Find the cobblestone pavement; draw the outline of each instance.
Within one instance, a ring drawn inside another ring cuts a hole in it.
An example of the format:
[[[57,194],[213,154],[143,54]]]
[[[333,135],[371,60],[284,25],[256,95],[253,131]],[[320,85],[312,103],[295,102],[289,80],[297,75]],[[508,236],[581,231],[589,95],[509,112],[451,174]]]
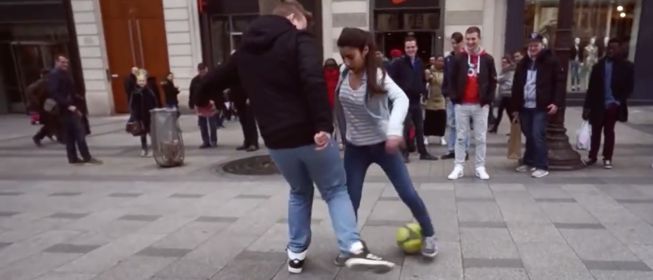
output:
[[[287,187],[280,176],[237,176],[219,172],[219,166],[227,161],[255,154],[266,154],[264,150],[250,154],[233,149],[242,141],[238,122],[230,122],[219,133],[219,149],[199,150],[199,133],[194,116],[182,116],[187,155],[186,164],[181,168],[158,169],[151,158],[139,158],[139,140],[123,133],[126,116],[91,119],[93,134],[88,140],[92,153],[106,162],[100,166],[71,166],[66,163],[63,147],[52,143],[36,149],[29,138],[36,130],[24,116],[0,116],[0,262],[0,280],[94,280],[295,279],[531,279],[535,280],[570,279],[653,279],[653,107],[631,109],[631,124],[618,124],[615,169],[607,172],[599,167],[568,172],[553,172],[549,177],[537,180],[512,172],[516,163],[505,159],[507,123],[503,124],[498,134],[489,136],[488,169],[493,178],[487,183],[467,177],[453,183],[444,178],[452,166],[452,161],[420,162],[416,157],[409,165],[411,175],[432,216],[440,242],[440,255],[432,263],[415,256],[404,256],[393,243],[396,227],[412,220],[410,214],[378,167],[371,168],[366,182],[359,219],[363,237],[373,250],[397,263],[399,267],[384,276],[337,269],[331,262],[338,252],[324,202],[315,202],[313,214],[313,240],[304,274],[290,276],[285,268],[286,216]],[[571,108],[567,113],[571,137],[579,123],[579,109]],[[432,154],[445,153],[443,146],[429,145]]]

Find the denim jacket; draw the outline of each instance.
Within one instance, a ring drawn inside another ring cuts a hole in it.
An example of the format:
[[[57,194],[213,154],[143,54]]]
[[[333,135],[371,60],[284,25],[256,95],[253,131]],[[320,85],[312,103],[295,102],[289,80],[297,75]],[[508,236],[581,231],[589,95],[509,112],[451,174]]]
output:
[[[388,136],[403,136],[403,128],[404,122],[409,106],[409,99],[401,88],[386,74],[384,75],[383,70],[379,68],[377,76],[378,82],[383,84],[384,89],[388,92],[385,94],[379,94],[371,95],[368,91],[365,98],[367,111],[373,118],[377,120],[378,129],[382,131]],[[344,113],[341,105],[339,99],[340,88],[344,80],[348,78],[349,70],[342,64],[340,71],[340,77],[335,92],[335,111],[337,124],[343,139],[346,141],[346,123]]]

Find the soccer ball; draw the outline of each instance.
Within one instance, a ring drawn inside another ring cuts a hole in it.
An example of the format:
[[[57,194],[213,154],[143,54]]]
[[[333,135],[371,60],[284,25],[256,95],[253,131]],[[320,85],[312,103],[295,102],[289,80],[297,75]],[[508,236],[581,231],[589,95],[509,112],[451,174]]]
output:
[[[421,228],[419,224],[415,223],[410,223],[398,228],[396,235],[396,240],[398,247],[402,249],[406,254],[414,254],[420,252],[422,244],[422,239]]]

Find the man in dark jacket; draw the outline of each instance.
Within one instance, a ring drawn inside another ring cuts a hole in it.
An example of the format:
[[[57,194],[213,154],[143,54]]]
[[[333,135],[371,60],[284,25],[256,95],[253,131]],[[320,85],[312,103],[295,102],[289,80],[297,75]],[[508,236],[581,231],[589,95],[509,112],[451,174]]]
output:
[[[437,160],[437,158],[428,153],[424,142],[423,113],[421,103],[423,98],[425,98],[428,92],[426,87],[425,68],[421,60],[417,55],[418,48],[416,38],[411,36],[405,38],[404,46],[406,54],[402,57],[393,61],[390,67],[389,75],[406,94],[408,96],[410,103],[406,119],[407,124],[411,122],[414,126],[415,130],[415,139],[417,142],[417,147],[421,160]],[[410,126],[405,124],[404,131],[404,138],[409,141],[409,134]],[[404,156],[407,162],[409,158],[409,149],[404,151]],[[410,148],[415,143],[407,143]]]
[[[622,56],[621,45],[619,39],[611,39],[608,43],[606,57],[602,59],[594,66],[590,75],[589,85],[584,104],[583,119],[589,120],[592,126],[591,148],[589,154],[589,158],[583,162],[587,165],[594,165],[597,161],[597,157],[601,142],[601,133],[603,132],[605,136],[605,141],[603,149],[603,160],[604,168],[609,169],[613,168],[612,159],[615,142],[615,125],[617,121],[626,122],[628,117],[627,100],[633,92],[634,82],[634,68],[632,63],[628,61]]]
[[[46,69],[42,69],[39,80],[38,80],[28,86],[26,90],[26,94],[30,102],[30,110],[37,112],[40,116],[39,121],[42,126],[39,130],[33,137],[33,141],[37,147],[41,147],[41,142],[47,135],[51,140],[53,136],[57,136],[57,141],[63,143],[63,139],[58,128],[58,123],[57,116],[50,112],[45,111],[44,106],[45,102],[49,96],[47,89],[47,77],[50,72]]]
[[[486,140],[488,127],[489,105],[494,99],[497,82],[497,74],[493,57],[480,46],[481,34],[480,28],[473,26],[467,29],[465,33],[465,41],[466,47],[465,52],[457,55],[454,60],[448,87],[448,95],[454,105],[456,124],[455,165],[453,170],[448,177],[451,181],[463,177],[466,154],[465,140],[471,131],[470,122],[473,123],[473,131],[475,143],[475,176],[485,181],[490,178],[485,168],[486,146]]]
[[[395,264],[372,255],[360,240],[354,210],[347,190],[345,173],[337,145],[331,138],[333,127],[332,115],[328,100],[318,47],[310,34],[305,31],[310,15],[301,5],[294,1],[277,3],[272,15],[263,16],[251,23],[250,29],[243,35],[242,45],[225,64],[208,74],[203,82],[197,106],[206,106],[211,96],[235,85],[242,85],[249,98],[266,145],[274,162],[290,185],[289,212],[288,218],[290,241],[287,246],[288,268],[291,273],[301,273],[311,238],[310,222],[314,188],[314,183],[327,203],[342,255],[335,260],[349,267],[389,271]]]
[[[85,138],[86,134],[83,122],[83,114],[78,103],[80,99],[76,92],[73,81],[69,72],[69,60],[65,57],[61,55],[56,57],[56,63],[55,67],[50,73],[47,78],[48,88],[48,93],[56,102],[59,109],[66,146],[68,160],[70,164],[79,164],[84,163],[101,164],[102,162],[92,157],[87,146]],[[77,147],[79,149],[82,159],[77,158]]]
[[[234,105],[236,109],[244,138],[243,145],[237,148],[237,150],[251,152],[259,150],[257,123],[248,97],[241,85],[238,85],[231,88],[230,93],[233,97]]]
[[[215,111],[215,107],[225,104],[220,101],[221,94],[213,96],[215,97],[211,100],[213,108],[207,111],[209,114],[204,113],[197,112],[198,116],[198,125],[200,129],[202,140],[202,145],[198,148],[203,149],[214,147],[217,147],[217,139],[218,115]],[[199,63],[197,67],[198,73],[191,81],[189,88],[189,109],[194,110],[199,97],[199,93],[201,82],[208,72],[208,66],[203,63]],[[216,114],[210,114],[210,113],[212,111]]]
[[[442,87],[442,92],[447,100],[447,105],[446,109],[447,115],[447,141],[448,153],[440,157],[443,159],[455,159],[456,128],[455,107],[450,98],[448,93],[450,81],[452,76],[454,62],[457,55],[464,52],[463,34],[459,32],[454,32],[451,36],[452,51],[445,59],[445,66]],[[467,136],[465,134],[465,146],[467,151],[469,141]]]
[[[136,67],[132,67],[130,72],[127,77],[126,76],[123,83],[124,89],[127,97],[128,103],[129,101],[132,93],[136,88],[136,74],[140,68]]]
[[[520,121],[522,130],[526,138],[526,147],[523,159],[523,164],[515,170],[522,173],[531,172],[531,177],[540,178],[548,175],[548,147],[546,141],[546,129],[550,115],[555,115],[564,102],[565,94],[565,81],[563,69],[555,56],[550,49],[545,49],[543,42],[544,38],[539,34],[533,33],[530,38],[528,49],[528,55],[517,66],[513,83],[511,101],[515,119]]]

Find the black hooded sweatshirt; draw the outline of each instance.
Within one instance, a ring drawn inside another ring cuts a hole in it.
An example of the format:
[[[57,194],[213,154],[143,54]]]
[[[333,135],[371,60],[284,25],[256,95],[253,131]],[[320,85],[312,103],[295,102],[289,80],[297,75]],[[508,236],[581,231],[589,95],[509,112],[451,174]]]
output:
[[[326,85],[323,77],[321,59],[318,46],[310,34],[296,29],[294,25],[284,17],[270,15],[260,17],[252,23],[250,29],[244,34],[241,46],[227,62],[216,69],[208,73],[200,86],[198,102],[200,106],[206,105],[211,96],[233,86],[242,85],[249,98],[263,138],[267,147],[273,149],[294,148],[312,144],[315,133],[322,131],[331,133],[333,130],[332,117],[327,95]]]

